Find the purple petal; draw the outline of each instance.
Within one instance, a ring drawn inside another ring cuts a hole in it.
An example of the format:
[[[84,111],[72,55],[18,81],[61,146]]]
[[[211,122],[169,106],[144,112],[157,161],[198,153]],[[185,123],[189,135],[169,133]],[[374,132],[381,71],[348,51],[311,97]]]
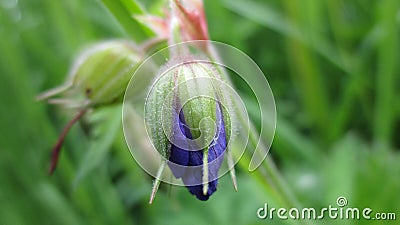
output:
[[[195,195],[199,200],[205,201],[209,199],[209,198],[217,189],[218,180],[214,180],[210,182],[209,181],[209,186],[208,191],[206,195],[203,194],[203,185],[187,186],[191,194]]]
[[[190,132],[190,129],[186,126],[183,111],[181,111],[178,117],[178,113],[174,113],[173,132],[174,136],[173,138],[174,142],[179,141],[179,145],[185,147],[185,149],[190,149],[188,144],[186,140],[188,139],[192,139],[192,136]],[[176,146],[176,145],[172,144],[170,154],[169,161],[182,166],[189,166],[189,155],[190,151],[187,151]],[[186,172],[184,167],[179,167],[172,164],[168,163],[173,173],[176,178],[181,178]],[[178,138],[178,136],[183,136],[183,138],[181,137]]]
[[[199,166],[203,165],[203,150],[195,151],[188,151],[180,148],[174,145],[171,148],[171,154],[169,160],[174,163],[184,166],[189,166],[187,167],[177,167],[170,163],[168,163],[173,173],[176,178],[181,178],[191,193],[201,200],[207,200],[217,189],[218,179],[218,172],[223,160],[223,155],[226,149],[227,144],[226,141],[226,131],[220,104],[218,102],[216,109],[217,132],[215,138],[211,143],[208,150],[209,174],[209,187],[206,195],[203,194],[203,187],[202,183],[203,171]],[[178,126],[174,125],[174,135],[184,134],[188,139],[193,139],[189,129],[186,125],[185,119],[181,110],[179,116],[175,115],[175,121]],[[189,147],[185,149],[190,149],[190,147],[183,142],[180,142],[180,146]]]

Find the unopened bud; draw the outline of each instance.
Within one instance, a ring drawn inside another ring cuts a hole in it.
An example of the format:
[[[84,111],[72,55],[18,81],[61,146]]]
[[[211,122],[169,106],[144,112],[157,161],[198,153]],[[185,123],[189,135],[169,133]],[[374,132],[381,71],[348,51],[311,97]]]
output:
[[[225,84],[222,80],[218,68],[210,62],[202,61],[192,61],[179,64],[161,73],[151,89],[146,106],[146,119],[149,126],[152,139],[155,147],[165,159],[169,160],[168,164],[176,178],[181,178],[191,193],[201,200],[207,200],[212,193],[216,191],[218,174],[231,132],[231,123],[229,113],[230,97],[224,89]],[[200,169],[193,169],[189,167],[195,167]]]
[[[49,103],[61,103],[71,107],[85,107],[111,103],[122,99],[125,90],[131,77],[140,63],[141,57],[133,44],[127,41],[121,40],[114,40],[112,41],[106,41],[95,45],[89,48],[80,55],[74,63],[69,76],[65,84],[59,87],[46,92],[38,97],[40,99],[48,98],[58,94],[63,94],[62,99],[50,99]]]

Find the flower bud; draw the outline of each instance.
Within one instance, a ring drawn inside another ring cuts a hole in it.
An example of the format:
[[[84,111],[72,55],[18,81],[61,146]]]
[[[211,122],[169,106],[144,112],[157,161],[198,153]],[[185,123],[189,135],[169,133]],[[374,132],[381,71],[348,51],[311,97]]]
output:
[[[128,41],[118,40],[113,40],[100,43],[89,48],[80,55],[74,63],[68,78],[65,84],[59,87],[46,92],[38,97],[40,99],[48,98],[61,93],[65,96],[61,99],[50,99],[49,103],[62,103],[72,107],[81,107],[96,106],[102,104],[107,104],[122,99],[126,87],[132,75],[140,63],[141,59],[134,45]]]
[[[168,162],[169,167],[176,178],[180,178],[191,193],[201,200],[206,200],[216,191],[218,172],[222,162],[229,138],[231,134],[229,111],[229,96],[224,90],[224,83],[221,79],[220,73],[211,62],[191,61],[171,67],[166,71],[160,74],[154,83],[150,91],[146,105],[146,119],[154,146]]]
[[[97,44],[88,49],[81,54],[74,63],[69,76],[65,84],[61,86],[48,91],[38,96],[37,99],[46,99],[58,94],[63,94],[63,98],[59,99],[49,99],[49,103],[62,104],[71,107],[81,108],[77,115],[70,121],[64,129],[53,149],[51,165],[48,172],[53,173],[57,164],[61,147],[66,135],[73,124],[79,120],[85,113],[89,107],[95,107],[100,105],[109,104],[122,99],[125,90],[131,77],[139,65],[140,59],[138,52],[130,42],[114,40],[115,41],[108,41]]]

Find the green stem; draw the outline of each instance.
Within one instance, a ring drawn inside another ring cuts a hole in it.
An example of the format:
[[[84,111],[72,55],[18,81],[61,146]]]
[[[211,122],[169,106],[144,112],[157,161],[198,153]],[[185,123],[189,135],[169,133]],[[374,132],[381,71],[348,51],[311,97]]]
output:
[[[171,0],[170,3],[171,13],[171,17],[169,26],[169,36],[168,43],[170,46],[173,45],[183,42],[181,30],[181,26],[177,17],[176,8],[176,6],[174,0]],[[173,49],[170,53],[170,57],[173,58],[182,55],[184,46],[178,45],[178,46],[173,48]]]

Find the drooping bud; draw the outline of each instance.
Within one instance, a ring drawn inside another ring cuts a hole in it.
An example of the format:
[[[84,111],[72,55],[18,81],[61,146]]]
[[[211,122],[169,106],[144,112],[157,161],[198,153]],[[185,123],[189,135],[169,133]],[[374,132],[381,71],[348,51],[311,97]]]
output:
[[[178,64],[168,68],[160,74],[150,90],[146,106],[146,119],[154,146],[167,161],[169,167],[176,178],[180,178],[191,193],[201,200],[206,200],[216,191],[218,174],[231,133],[231,119],[229,113],[230,97],[224,90],[224,83],[217,68],[211,62],[194,60],[192,61]]]
[[[63,97],[59,99],[50,99],[49,103],[62,104],[71,107],[78,107],[82,108],[111,103],[121,99],[128,83],[131,77],[138,66],[141,60],[139,52],[131,42],[122,40],[113,40],[99,43],[82,52],[74,63],[68,78],[64,85],[48,91],[39,96],[38,99],[46,99],[58,94],[63,94]]]
[[[56,167],[63,142],[69,130],[86,112],[88,108],[113,103],[117,101],[122,101],[123,95],[130,79],[139,65],[141,60],[139,52],[131,42],[122,40],[114,40],[99,43],[89,48],[79,55],[77,59],[74,63],[68,78],[64,85],[50,90],[38,96],[37,99],[47,99],[61,93],[63,97],[56,99],[49,99],[48,103],[63,104],[68,107],[81,108],[81,109],[64,128],[55,145],[52,150],[52,157],[49,172],[51,175]]]

